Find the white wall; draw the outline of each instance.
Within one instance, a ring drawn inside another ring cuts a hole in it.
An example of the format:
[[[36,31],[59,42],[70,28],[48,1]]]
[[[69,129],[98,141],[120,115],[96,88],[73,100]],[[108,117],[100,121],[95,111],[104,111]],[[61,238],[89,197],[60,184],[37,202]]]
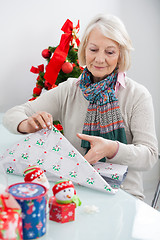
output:
[[[97,1],[87,0],[76,1],[74,0],[57,0],[59,1],[49,0],[0,0],[0,22],[1,26],[0,33],[0,68],[1,66],[0,75],[0,112],[3,111],[17,104],[23,103],[31,97],[33,88],[35,84],[36,76],[30,72],[30,68],[32,65],[36,66],[46,61],[41,56],[41,51],[49,46],[57,46],[59,42],[62,33],[61,28],[68,17],[76,26],[78,19],[80,20],[80,35],[86,24],[95,14],[108,11],[116,15],[119,9],[117,1],[111,1],[108,6],[107,2],[110,1],[102,0]]]
[[[79,18],[80,20],[80,37],[86,24],[95,14],[102,13],[110,13],[119,16],[124,22],[131,37],[135,50],[132,55],[132,66],[127,75],[146,86],[152,94],[155,111],[155,117],[157,136],[160,144],[160,109],[159,104],[160,82],[159,78],[160,74],[160,57],[159,50],[160,28],[160,0],[136,0],[132,1],[126,0],[83,0],[79,1],[71,0],[60,0],[56,1],[52,0],[0,0],[0,89],[0,112],[3,112],[16,104],[20,104],[28,100],[32,94],[32,90],[35,85],[36,79],[36,75],[29,72],[32,65],[36,66],[42,63],[47,63],[41,56],[41,51],[50,45],[54,46],[58,45],[62,33],[61,28],[66,19],[69,18],[76,25]],[[159,174],[157,166],[151,173],[149,179],[154,178]]]

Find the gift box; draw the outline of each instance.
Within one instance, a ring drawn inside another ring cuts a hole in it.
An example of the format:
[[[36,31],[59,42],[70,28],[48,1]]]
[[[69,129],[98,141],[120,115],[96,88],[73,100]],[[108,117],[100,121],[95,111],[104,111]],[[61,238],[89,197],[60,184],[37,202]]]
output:
[[[4,195],[0,195],[0,239],[5,240],[21,240],[23,239],[22,234],[22,226],[21,209],[19,205],[18,205],[16,201],[10,194],[6,193],[4,197]]]
[[[45,187],[39,184],[35,183],[27,182],[22,182],[24,183],[19,183],[9,186],[8,190],[15,198],[20,205],[22,209],[23,223],[23,239],[34,239],[38,238],[42,236],[46,233],[46,193],[47,191]]]
[[[72,221],[76,220],[75,219],[75,212],[76,204],[74,203],[65,204],[61,204],[56,202],[56,198],[54,197],[50,197],[49,202],[49,219],[57,222],[64,223]]]

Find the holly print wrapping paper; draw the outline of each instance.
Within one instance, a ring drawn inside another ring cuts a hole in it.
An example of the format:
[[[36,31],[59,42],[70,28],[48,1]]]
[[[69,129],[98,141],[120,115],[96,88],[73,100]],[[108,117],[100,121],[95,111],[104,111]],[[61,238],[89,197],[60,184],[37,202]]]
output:
[[[96,169],[103,178],[109,183],[112,188],[116,189],[116,188],[118,189],[124,180],[127,174],[128,170],[128,166],[125,165],[115,164],[104,162],[98,162],[92,166]]]
[[[13,145],[9,150],[8,148],[0,159],[0,163],[4,166],[5,171],[10,174],[22,175],[25,168],[32,165],[36,165],[41,167],[44,171],[49,181],[56,181],[62,179],[70,179],[74,183],[105,192],[114,193],[118,190],[112,188],[100,175],[85,159],[72,145],[53,125],[53,130],[47,130],[43,129],[35,133],[31,133],[17,143]]]

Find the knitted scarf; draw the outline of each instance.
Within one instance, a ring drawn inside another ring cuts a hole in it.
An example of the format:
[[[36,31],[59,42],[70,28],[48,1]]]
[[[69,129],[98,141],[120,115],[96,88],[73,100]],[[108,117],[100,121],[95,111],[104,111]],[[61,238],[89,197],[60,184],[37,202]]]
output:
[[[115,95],[115,87],[117,79],[117,68],[109,75],[105,79],[95,83],[92,82],[92,76],[86,67],[81,75],[80,84],[80,88],[85,98],[89,101],[89,105],[87,111],[82,133],[95,136],[100,136],[107,139],[113,140],[117,140],[123,143],[127,143],[123,120],[121,114],[119,106],[118,100]],[[87,152],[90,148],[90,144],[88,141],[82,140],[81,146],[87,149]]]

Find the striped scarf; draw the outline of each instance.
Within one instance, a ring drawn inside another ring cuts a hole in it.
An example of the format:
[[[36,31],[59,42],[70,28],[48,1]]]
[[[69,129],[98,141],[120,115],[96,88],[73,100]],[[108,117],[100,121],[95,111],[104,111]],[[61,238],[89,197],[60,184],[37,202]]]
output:
[[[92,76],[86,67],[81,75],[80,84],[80,88],[85,98],[89,101],[89,105],[87,111],[82,133],[95,136],[100,136],[107,139],[113,140],[117,140],[123,143],[127,143],[123,120],[121,114],[119,106],[118,100],[115,95],[115,87],[117,79],[117,68],[109,75],[105,79],[95,83],[92,82]],[[90,148],[90,142],[83,140],[81,146],[87,149],[87,152]]]

